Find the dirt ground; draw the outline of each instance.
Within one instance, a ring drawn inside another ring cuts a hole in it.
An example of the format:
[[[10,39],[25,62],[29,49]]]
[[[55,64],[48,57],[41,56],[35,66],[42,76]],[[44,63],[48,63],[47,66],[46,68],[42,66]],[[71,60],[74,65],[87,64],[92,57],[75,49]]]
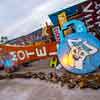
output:
[[[54,84],[49,82],[43,81],[38,80],[40,79],[33,80],[35,79],[15,79],[9,80],[11,79],[7,79],[5,80],[0,80],[0,100],[100,100],[100,90],[95,90],[87,89],[81,90],[78,88],[73,89],[71,90],[66,87],[68,86],[61,87],[60,84]],[[38,61],[32,64],[33,67],[28,68],[28,70],[32,70],[37,72],[38,71],[42,71],[47,72],[51,69],[48,68],[49,64],[49,60],[44,61],[43,59],[42,61]],[[22,68],[19,72],[22,72],[27,71],[27,68],[25,69]],[[3,73],[2,71],[1,73]]]
[[[66,86],[62,88],[59,84],[54,84],[49,82],[43,81],[38,80],[40,79],[33,80],[35,79],[14,79],[12,80],[1,80],[0,83],[0,100],[100,100],[100,90],[93,90],[89,89],[81,90],[78,88],[70,90]]]

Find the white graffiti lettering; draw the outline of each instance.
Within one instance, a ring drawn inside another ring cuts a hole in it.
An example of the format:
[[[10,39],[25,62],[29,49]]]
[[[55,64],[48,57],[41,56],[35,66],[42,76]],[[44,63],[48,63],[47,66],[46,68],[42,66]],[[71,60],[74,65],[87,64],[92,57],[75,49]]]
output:
[[[36,48],[36,53],[38,57],[45,56],[47,56],[46,47],[44,47],[41,49]]]
[[[84,14],[83,19],[85,22],[89,31],[91,31],[95,26],[96,25],[98,27],[100,27],[100,4],[98,4],[95,0],[93,4],[93,2],[89,2],[88,4],[83,6],[82,4],[83,12]],[[95,4],[95,5],[94,6],[94,4]]]
[[[25,52],[27,56],[27,58],[30,58],[30,56],[35,55],[34,51],[32,52],[25,51]]]
[[[92,2],[91,2],[84,8],[83,12],[88,13],[93,13],[94,11],[94,10],[89,8],[92,6]]]
[[[93,2],[95,3],[95,9],[100,9],[100,4],[97,3],[97,2]]]
[[[15,51],[11,52],[10,53],[11,57],[12,55],[12,60],[14,61],[18,61],[17,56]]]
[[[17,56],[20,60],[24,60],[26,56],[25,52],[21,50],[20,49],[17,53]]]

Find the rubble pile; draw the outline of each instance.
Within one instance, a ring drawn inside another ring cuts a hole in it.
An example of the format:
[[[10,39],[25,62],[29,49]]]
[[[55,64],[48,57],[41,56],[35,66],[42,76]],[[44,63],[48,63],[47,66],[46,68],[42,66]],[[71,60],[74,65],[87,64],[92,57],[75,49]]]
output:
[[[60,84],[62,88],[63,86],[67,85],[69,89],[75,88],[78,87],[81,89],[89,88],[94,89],[99,89],[100,87],[100,73],[96,73],[88,75],[76,75],[68,72],[63,74],[60,76],[58,76],[55,72],[51,72],[47,74],[43,72],[34,73],[32,72],[27,72],[23,73],[9,73],[2,75],[0,75],[0,80],[7,79],[23,78],[28,79],[26,78],[37,79],[43,80],[47,82],[51,82],[55,84],[61,83]]]

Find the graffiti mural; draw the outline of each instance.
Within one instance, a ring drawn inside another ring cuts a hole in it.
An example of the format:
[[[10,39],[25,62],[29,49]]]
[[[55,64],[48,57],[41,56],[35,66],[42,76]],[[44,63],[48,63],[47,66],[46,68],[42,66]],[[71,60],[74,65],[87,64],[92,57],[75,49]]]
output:
[[[68,22],[67,22],[64,24],[62,29],[63,29],[60,34],[61,42],[59,45],[58,50],[58,57],[60,61],[60,62],[65,69],[71,72],[78,74],[83,74],[91,72],[97,68],[98,68],[100,64],[99,60],[100,54],[100,41],[90,33],[87,31],[86,30],[85,24],[82,23],[84,22],[77,20],[72,20]],[[64,34],[63,31],[64,29],[68,28],[69,25],[72,25],[73,23],[75,30],[76,31],[66,36],[62,35]]]
[[[88,31],[92,33],[94,35],[99,39],[100,39],[100,34],[99,36],[97,32],[96,34],[97,27],[98,28],[100,29],[100,1],[98,0],[88,0],[88,1],[75,5],[72,7],[67,8],[57,12],[49,15],[50,18],[54,26],[58,26],[58,24],[60,28],[65,21],[69,21],[73,19],[77,19],[83,21],[87,27]],[[70,29],[70,33],[72,32]]]
[[[68,44],[70,48],[69,53],[63,57],[62,61],[63,61],[63,65],[65,62],[66,65],[64,66],[69,66],[74,67],[79,69],[83,69],[84,64],[83,66],[84,61],[86,58],[86,57],[96,53],[98,50],[98,49],[87,43],[89,42],[85,41],[80,40],[82,39],[73,40],[69,39],[68,42]],[[67,59],[67,61],[65,61],[63,60]]]

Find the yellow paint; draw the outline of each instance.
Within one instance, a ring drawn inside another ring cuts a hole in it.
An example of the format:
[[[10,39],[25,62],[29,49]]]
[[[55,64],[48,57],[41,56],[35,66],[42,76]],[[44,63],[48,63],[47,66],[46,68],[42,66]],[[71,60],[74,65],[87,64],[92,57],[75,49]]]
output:
[[[68,21],[66,13],[67,12],[63,12],[59,14],[58,17],[59,22],[60,26],[61,27],[62,27],[64,23]]]
[[[63,12],[59,14],[58,17],[59,24],[62,29],[64,23],[68,21],[68,17],[66,13],[67,12]],[[64,34],[65,36],[71,33],[72,33],[72,29],[70,28],[66,30],[64,30]]]
[[[69,53],[69,54],[64,56],[62,59],[62,64],[65,66],[69,66],[74,67],[74,61],[73,57],[71,53]]]
[[[57,58],[53,59],[53,57],[50,61],[50,67],[53,67],[53,64],[55,68],[57,65]]]

